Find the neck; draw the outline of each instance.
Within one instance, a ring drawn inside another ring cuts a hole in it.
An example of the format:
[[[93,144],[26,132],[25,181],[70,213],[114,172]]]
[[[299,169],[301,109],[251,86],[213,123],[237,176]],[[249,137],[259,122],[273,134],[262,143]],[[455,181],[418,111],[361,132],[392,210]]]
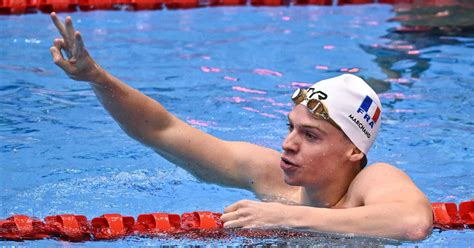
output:
[[[361,170],[355,170],[351,171],[345,175],[339,175],[337,180],[332,181],[328,184],[324,185],[323,187],[319,186],[313,187],[303,186],[300,193],[301,193],[300,197],[302,205],[325,208],[330,208],[339,207],[340,203],[341,205],[350,185],[357,174]]]
[[[321,190],[320,188],[316,189],[314,188],[302,187],[301,194],[301,204],[304,205],[323,208],[331,208],[337,205],[344,196],[347,191],[347,188],[333,189],[325,188],[329,190]]]

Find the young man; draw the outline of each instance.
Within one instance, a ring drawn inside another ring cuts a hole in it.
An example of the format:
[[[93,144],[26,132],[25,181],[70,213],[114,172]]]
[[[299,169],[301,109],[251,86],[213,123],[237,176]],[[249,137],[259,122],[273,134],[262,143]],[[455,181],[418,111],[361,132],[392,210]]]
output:
[[[403,240],[421,240],[431,233],[432,225],[432,214],[429,202],[406,174],[392,166],[384,163],[376,163],[364,169],[367,152],[374,141],[380,126],[380,103],[376,94],[362,79],[352,75],[344,75],[319,82],[307,90],[297,90],[293,96],[295,106],[288,116],[289,132],[283,143],[283,153],[248,143],[224,141],[195,129],[171,114],[157,102],[125,84],[108,73],[95,63],[86,50],[79,32],[74,31],[71,18],[66,18],[64,26],[53,12],[51,17],[63,38],[55,40],[51,50],[54,61],[72,79],[89,82],[100,101],[127,134],[153,149],[163,157],[187,170],[202,181],[251,190],[260,198],[279,199],[279,202],[263,202],[242,200],[225,208],[222,218],[225,227],[262,228],[295,228],[393,238]],[[68,58],[63,58],[62,49]]]

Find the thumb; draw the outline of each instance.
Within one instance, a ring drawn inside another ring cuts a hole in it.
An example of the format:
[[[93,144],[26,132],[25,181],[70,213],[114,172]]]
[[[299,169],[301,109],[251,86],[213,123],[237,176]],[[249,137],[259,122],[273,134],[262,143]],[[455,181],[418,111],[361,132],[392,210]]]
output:
[[[57,47],[56,44],[50,48],[50,51],[53,58],[54,63],[67,72],[69,71],[69,64],[64,58],[61,52],[60,53],[60,48]]]
[[[55,64],[65,71],[68,72],[70,71],[70,66],[68,62],[68,61],[65,60],[62,53],[61,52],[61,48],[63,44],[62,45],[62,40],[58,39],[55,39],[53,45],[49,50],[51,53],[51,55]]]

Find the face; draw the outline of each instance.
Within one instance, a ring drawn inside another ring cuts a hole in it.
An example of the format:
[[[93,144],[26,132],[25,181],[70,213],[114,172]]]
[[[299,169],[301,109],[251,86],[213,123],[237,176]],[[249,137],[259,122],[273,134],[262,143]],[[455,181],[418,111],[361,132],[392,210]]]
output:
[[[330,124],[328,121],[316,119],[307,109],[305,105],[297,104],[288,116],[288,134],[282,145],[283,151],[282,158],[280,166],[285,175],[285,182],[290,185],[308,187],[318,187],[326,185],[338,180],[338,176],[346,175],[351,168],[347,165],[351,152],[354,147],[350,141],[346,138],[342,131]]]

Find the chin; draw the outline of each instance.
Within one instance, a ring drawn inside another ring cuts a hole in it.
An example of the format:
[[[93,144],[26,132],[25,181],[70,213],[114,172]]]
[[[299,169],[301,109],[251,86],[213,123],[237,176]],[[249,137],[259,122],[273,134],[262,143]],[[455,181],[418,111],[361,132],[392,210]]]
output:
[[[284,178],[285,183],[291,186],[301,186],[301,184],[297,179],[297,178],[287,176],[286,174]]]

